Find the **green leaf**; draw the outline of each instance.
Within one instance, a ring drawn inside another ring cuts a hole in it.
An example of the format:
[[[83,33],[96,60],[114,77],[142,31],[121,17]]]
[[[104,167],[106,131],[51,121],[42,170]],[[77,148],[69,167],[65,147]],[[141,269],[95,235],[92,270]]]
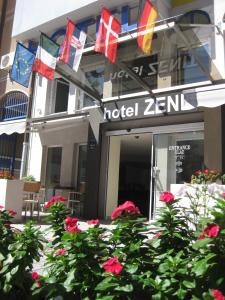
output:
[[[15,267],[11,270],[10,274],[11,272],[11,275],[15,275],[17,272],[19,268],[19,265]]]
[[[118,284],[116,283],[102,283],[102,282],[98,284],[95,289],[97,291],[103,291],[108,289],[112,287],[118,287]]]
[[[64,286],[67,291],[70,292],[72,289],[71,284],[74,279],[75,270],[73,269],[68,273],[66,281],[64,282]]]
[[[198,240],[194,243],[192,247],[196,250],[201,249],[199,248],[204,248],[213,240],[210,238],[205,238],[201,240]]]
[[[131,274],[134,274],[138,269],[138,265],[133,265],[129,264],[131,265],[126,265],[126,271]]]
[[[132,292],[133,290],[133,285],[132,284],[128,284],[124,286],[119,286],[114,289],[118,291],[128,292]]]
[[[160,264],[158,270],[160,271],[158,272],[164,273],[170,269],[170,268],[167,262]]]
[[[183,283],[183,285],[187,288],[191,289],[196,287],[196,285],[195,281],[190,281],[184,280]]]
[[[178,297],[178,299],[184,299],[184,298],[186,294],[186,290],[185,290],[181,288],[179,288],[176,294]]]

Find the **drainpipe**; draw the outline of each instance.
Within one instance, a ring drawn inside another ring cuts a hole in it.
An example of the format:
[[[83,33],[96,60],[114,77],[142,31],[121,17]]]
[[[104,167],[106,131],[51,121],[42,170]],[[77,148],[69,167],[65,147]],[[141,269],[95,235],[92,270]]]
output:
[[[2,7],[2,11],[0,25],[0,46],[2,43],[2,39],[4,27],[5,20],[6,16],[7,0],[4,0],[3,3]]]

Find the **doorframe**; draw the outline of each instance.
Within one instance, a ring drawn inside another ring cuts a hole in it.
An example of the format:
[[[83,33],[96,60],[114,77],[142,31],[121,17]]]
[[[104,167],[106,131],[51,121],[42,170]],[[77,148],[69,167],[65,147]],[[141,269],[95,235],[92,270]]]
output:
[[[151,158],[150,182],[150,187],[149,202],[151,202],[152,195],[153,189],[153,177],[154,151],[154,135],[160,134],[173,133],[183,132],[196,131],[204,131],[204,122],[198,122],[194,123],[189,123],[172,125],[162,126],[145,127],[141,128],[127,129],[120,130],[108,131],[104,135],[108,137],[115,136],[137,134],[147,133],[152,134]],[[107,181],[105,193],[105,214],[106,218],[107,197],[108,177],[109,153],[110,149],[110,142],[109,144],[108,151],[107,172]],[[149,203],[149,221],[151,221],[151,216],[152,212],[151,203]]]
[[[122,130],[108,131],[106,132],[106,136],[110,136],[127,135],[133,134],[150,133],[154,134],[165,133],[187,132],[190,131],[199,131],[204,130],[204,122],[197,122],[195,123],[191,123],[181,124],[162,126],[146,127],[142,128],[126,129]]]

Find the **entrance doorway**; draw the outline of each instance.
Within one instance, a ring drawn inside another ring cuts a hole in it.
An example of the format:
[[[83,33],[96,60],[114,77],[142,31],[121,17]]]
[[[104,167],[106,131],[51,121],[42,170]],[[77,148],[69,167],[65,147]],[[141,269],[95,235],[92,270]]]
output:
[[[197,170],[208,167],[204,163],[204,128],[202,123],[186,124],[137,129],[135,133],[127,133],[124,131],[119,131],[109,134],[108,175],[106,189],[106,217],[110,217],[112,212],[116,206],[128,200],[133,201],[140,209],[142,214],[151,220],[155,218],[159,207],[163,205],[160,200],[160,194],[165,191],[170,191],[185,183],[190,183],[192,174]]]
[[[115,136],[110,137],[109,165],[108,176],[107,203],[107,216],[109,216],[112,211],[112,209],[128,200],[132,201],[139,207],[142,214],[148,218],[149,216],[150,191],[151,173],[151,160],[152,138],[152,133],[143,133],[141,134],[134,134]]]

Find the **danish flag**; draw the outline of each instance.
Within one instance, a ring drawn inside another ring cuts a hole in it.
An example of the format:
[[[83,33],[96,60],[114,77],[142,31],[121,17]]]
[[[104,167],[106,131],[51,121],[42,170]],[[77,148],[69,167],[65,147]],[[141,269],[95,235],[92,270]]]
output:
[[[94,50],[103,54],[113,63],[117,62],[116,61],[118,39],[118,37],[121,31],[121,25],[119,21],[112,15],[108,9],[104,8],[103,8],[101,12],[101,16],[99,28]]]

